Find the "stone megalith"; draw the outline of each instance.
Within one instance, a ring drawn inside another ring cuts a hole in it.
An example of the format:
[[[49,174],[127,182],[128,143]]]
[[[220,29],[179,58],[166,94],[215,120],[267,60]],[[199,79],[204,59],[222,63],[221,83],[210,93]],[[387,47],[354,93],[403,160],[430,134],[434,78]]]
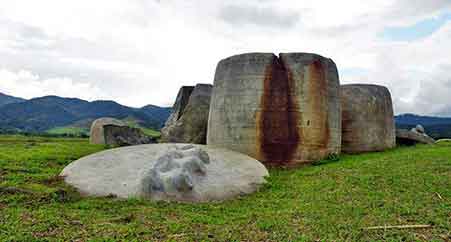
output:
[[[283,53],[278,57],[271,53],[250,53],[229,57],[219,62],[216,70],[208,126],[207,145],[226,148],[246,154],[268,165],[283,166],[294,166],[308,163],[328,157],[328,155],[340,153],[341,141],[341,115],[339,95],[339,81],[338,72],[335,64],[332,60],[315,54],[305,53]]]
[[[126,124],[122,121],[117,119],[106,117],[104,118],[100,118],[94,121],[93,122],[91,126],[90,133],[90,143],[93,144],[107,144],[105,140],[104,128],[102,128],[106,125],[126,126]]]
[[[104,125],[103,128],[105,140],[105,145],[119,146],[123,146],[136,145],[156,143],[155,139],[146,135],[138,128],[133,128],[133,127],[113,125],[109,124],[110,125]]]
[[[406,145],[408,146],[418,144],[418,143],[423,144],[433,144],[436,142],[433,138],[426,134],[424,128],[420,125],[415,126],[417,127],[410,129],[412,130],[401,129],[397,129],[396,132],[396,143],[399,145]]]
[[[208,84],[198,84],[194,87],[182,87],[179,92],[175,103],[173,107],[173,111],[165,124],[164,128],[161,131],[161,142],[182,143],[205,144],[206,142],[207,127],[212,89],[212,85]]]
[[[150,144],[146,145],[132,146],[107,150],[84,157],[66,166],[60,175],[66,182],[79,190],[82,194],[92,196],[106,196],[113,195],[123,198],[137,197],[158,200],[198,202],[219,201],[230,199],[257,191],[260,186],[266,182],[265,177],[270,176],[264,165],[252,158],[243,154],[224,149],[208,147],[203,145],[179,144]]]
[[[172,108],[172,111],[165,123],[165,127],[174,126],[176,123],[181,117],[189,101],[189,99],[194,89],[194,86],[182,86],[179,91],[174,104]]]
[[[423,134],[425,134],[425,130],[423,126],[419,124],[417,125],[416,126],[416,127],[411,129],[411,131]]]
[[[377,151],[381,151],[392,148],[396,146],[395,129],[392,101],[389,90],[385,87],[376,85],[355,84],[341,86],[342,120],[342,151],[346,153],[356,153]]]

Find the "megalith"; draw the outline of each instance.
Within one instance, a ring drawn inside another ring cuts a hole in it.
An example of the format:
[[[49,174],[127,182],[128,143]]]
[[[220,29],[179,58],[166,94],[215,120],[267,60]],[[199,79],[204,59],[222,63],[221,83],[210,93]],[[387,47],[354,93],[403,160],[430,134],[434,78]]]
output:
[[[177,96],[176,101],[173,107],[173,111],[165,124],[164,128],[161,131],[161,142],[180,143],[206,144],[207,127],[210,102],[212,90],[212,85],[208,84],[197,84],[195,87],[185,86],[181,88]]]
[[[394,118],[392,102],[391,96],[389,90],[384,86],[360,84],[353,84],[351,85],[345,85],[341,86],[342,120],[342,151],[346,153],[357,153],[377,151],[381,151],[395,147],[396,143]]]
[[[91,126],[90,133],[90,143],[93,144],[107,144],[106,140],[105,139],[104,126],[107,125],[126,126],[126,124],[122,121],[117,119],[106,117],[102,118],[100,118],[94,121],[93,122]]]
[[[113,125],[109,124],[110,125],[104,125],[103,127],[105,139],[105,144],[113,146],[125,146],[136,145],[156,143],[157,141],[153,138],[145,134],[141,129],[132,127],[124,126]]]
[[[65,181],[85,195],[92,196],[116,196],[120,198],[140,198],[156,200],[191,202],[207,202],[227,200],[255,192],[264,184],[269,174],[265,166],[258,161],[243,154],[225,149],[214,148],[203,145],[181,144],[150,144],[144,145],[124,147],[102,151],[82,158],[66,166],[60,175]]]
[[[304,53],[282,53],[279,57],[271,53],[249,53],[230,57],[220,61],[216,70],[208,126],[207,145],[226,148],[246,154],[268,165],[283,166],[296,166],[325,158],[332,154],[340,154],[341,140],[341,115],[339,95],[339,79],[336,65],[332,60],[316,54]]]
[[[419,144],[433,144],[436,142],[434,138],[430,137],[425,131],[424,127],[421,125],[417,125],[417,126],[411,129],[412,130],[400,129],[396,129],[396,141],[397,145],[404,145],[409,146]]]

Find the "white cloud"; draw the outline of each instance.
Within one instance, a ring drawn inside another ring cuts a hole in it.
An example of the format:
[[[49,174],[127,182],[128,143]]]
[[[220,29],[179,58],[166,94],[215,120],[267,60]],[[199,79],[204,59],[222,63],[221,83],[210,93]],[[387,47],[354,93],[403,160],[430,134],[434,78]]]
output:
[[[167,0],[163,1],[142,0],[66,1],[43,0],[39,1],[16,0],[3,2],[0,8],[0,65],[2,75],[0,79],[0,91],[14,95],[28,97],[52,94],[92,99],[113,99],[127,105],[140,106],[147,104],[172,105],[179,86],[200,83],[212,83],[217,62],[222,58],[244,52],[315,52],[334,59],[340,70],[359,69],[358,73],[342,72],[342,83],[363,82],[387,85],[392,91],[396,112],[414,112],[426,114],[451,107],[451,98],[444,94],[438,98],[425,94],[448,90],[450,76],[442,67],[451,65],[451,60],[448,55],[451,50],[451,23],[449,22],[429,37],[413,42],[390,42],[379,37],[384,28],[392,26],[409,26],[416,22],[451,11],[451,2],[447,0],[390,0],[372,1],[350,0],[345,2],[324,0],[308,1],[276,0],[222,1],[218,0],[202,1]]]
[[[4,69],[0,69],[0,90],[4,91],[7,93],[21,93],[23,98],[30,98],[39,96],[54,95],[61,95],[65,97],[75,97],[87,100],[94,100],[98,98],[107,99],[109,98],[98,87],[94,87],[88,82],[76,82],[69,78],[68,77],[43,79],[29,71],[23,70],[16,72],[12,72]]]

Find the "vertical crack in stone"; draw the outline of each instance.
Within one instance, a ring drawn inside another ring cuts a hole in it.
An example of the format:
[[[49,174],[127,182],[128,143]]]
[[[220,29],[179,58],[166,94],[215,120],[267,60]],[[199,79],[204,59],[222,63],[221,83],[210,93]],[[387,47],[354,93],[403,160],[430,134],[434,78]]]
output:
[[[295,157],[301,138],[300,132],[298,124],[299,118],[298,105],[295,93],[295,83],[289,70],[287,70],[281,60],[275,55],[271,64],[265,69],[264,88],[261,98],[261,110],[257,114],[257,136],[258,140],[257,144],[260,155],[268,164],[281,165],[287,165],[294,162]]]

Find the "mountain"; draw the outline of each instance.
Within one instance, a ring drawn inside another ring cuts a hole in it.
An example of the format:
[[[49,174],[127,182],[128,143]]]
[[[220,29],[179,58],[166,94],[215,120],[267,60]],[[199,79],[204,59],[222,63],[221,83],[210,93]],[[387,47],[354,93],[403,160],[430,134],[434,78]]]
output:
[[[451,118],[447,117],[443,117],[423,116],[412,114],[403,114],[395,117],[396,128],[410,129],[418,124],[420,124],[425,128],[426,132],[432,137],[436,139],[445,138],[451,138]]]
[[[74,126],[78,127],[81,124],[89,125],[92,120],[102,117],[110,117],[131,120],[140,126],[159,130],[163,126],[172,109],[155,106],[148,106],[141,108],[134,108],[122,105],[113,101],[97,101],[89,102],[81,99],[73,98],[66,98],[55,96],[46,96],[19,102],[7,104],[0,107],[0,129],[11,131],[36,132],[43,132],[60,127]]]
[[[168,118],[172,110],[172,108],[168,107],[161,107],[153,105],[149,105],[142,107],[140,110],[150,117],[152,117],[152,119],[157,120],[164,125],[164,124]]]
[[[0,132],[8,131],[33,132],[45,132],[52,130],[56,132],[62,130],[89,130],[90,125],[93,120],[101,117],[111,117],[121,119],[127,122],[141,127],[159,130],[164,124],[170,114],[172,109],[168,107],[161,107],[153,105],[148,105],[141,108],[136,108],[125,106],[113,101],[104,101],[104,100],[89,102],[81,99],[73,98],[66,98],[55,96],[46,96],[27,100],[20,98],[10,96],[0,93]],[[402,114],[395,117],[396,127],[399,128],[409,129],[419,124],[423,125],[427,133],[434,138],[451,138],[451,118],[427,116],[423,116],[412,114]]]
[[[3,106],[7,104],[16,103],[25,101],[25,99],[20,98],[11,96],[1,93],[0,94],[0,106]]]

